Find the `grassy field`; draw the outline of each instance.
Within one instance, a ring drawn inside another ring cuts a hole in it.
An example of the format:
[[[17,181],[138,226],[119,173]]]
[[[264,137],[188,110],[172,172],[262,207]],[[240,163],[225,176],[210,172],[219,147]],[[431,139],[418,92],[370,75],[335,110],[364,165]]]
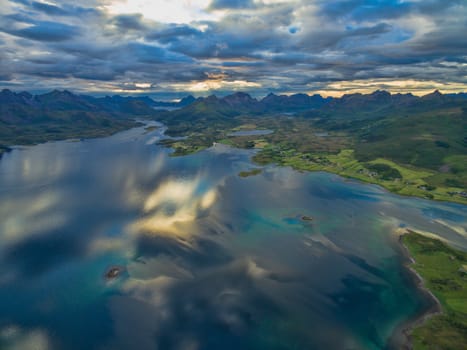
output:
[[[291,149],[285,150],[275,146],[268,146],[255,155],[253,160],[260,164],[275,163],[282,166],[288,166],[301,171],[325,171],[379,185],[392,192],[403,195],[420,197],[429,199],[467,203],[467,198],[460,196],[462,188],[445,186],[439,187],[432,186],[429,181],[432,177],[438,175],[436,171],[405,165],[400,165],[388,159],[378,158],[365,163],[357,160],[352,149],[344,149],[336,154],[310,153],[301,153]]]
[[[452,350],[460,350],[467,349],[467,253],[455,250],[439,240],[426,237],[414,232],[409,232],[402,237],[404,244],[408,249],[415,261],[412,267],[422,276],[426,287],[435,295],[442,305],[443,313],[430,318],[424,323],[412,331],[412,341],[415,350],[429,350],[433,349]]]
[[[441,110],[419,113],[406,117],[395,117],[382,120],[368,126],[367,130],[360,131],[358,141],[355,145],[355,157],[360,161],[364,162],[378,158],[388,159],[396,163],[432,171],[432,175],[423,179],[430,187],[456,188],[465,190],[467,186],[467,112],[463,109],[453,109],[447,108]]]

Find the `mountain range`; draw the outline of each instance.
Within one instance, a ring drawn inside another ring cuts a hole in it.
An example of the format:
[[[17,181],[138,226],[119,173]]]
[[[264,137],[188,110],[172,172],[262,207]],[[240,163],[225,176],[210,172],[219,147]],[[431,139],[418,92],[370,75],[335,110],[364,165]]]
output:
[[[19,124],[73,118],[86,118],[91,119],[96,117],[129,118],[137,116],[152,116],[160,113],[159,109],[178,109],[170,112],[170,118],[186,117],[207,119],[219,117],[227,117],[246,113],[256,115],[275,113],[302,113],[309,116],[346,116],[371,114],[397,110],[408,109],[412,110],[441,107],[452,104],[459,105],[464,105],[467,100],[467,93],[449,94],[443,94],[437,91],[421,97],[410,94],[391,94],[386,91],[379,90],[369,94],[346,94],[339,98],[325,97],[318,95],[297,94],[291,95],[276,95],[271,93],[259,100],[242,91],[223,97],[212,96],[196,98],[190,95],[177,102],[156,101],[147,96],[139,97],[123,97],[118,95],[101,97],[74,94],[68,91],[61,91],[55,90],[45,94],[33,95],[27,92],[16,93],[9,90],[1,90],[0,95],[0,122],[8,124]]]
[[[155,101],[147,97],[124,97],[117,95],[97,98],[97,97],[82,95],[77,95],[65,90],[61,91],[55,90],[48,93],[37,95],[33,95],[27,92],[16,93],[9,90],[2,90],[0,93],[0,122],[11,124],[18,124],[36,122],[43,122],[71,118],[86,117],[91,119],[98,117],[127,118],[136,116],[153,115],[155,107],[182,107],[192,103],[195,99],[191,96],[185,98],[178,103],[162,102]]]

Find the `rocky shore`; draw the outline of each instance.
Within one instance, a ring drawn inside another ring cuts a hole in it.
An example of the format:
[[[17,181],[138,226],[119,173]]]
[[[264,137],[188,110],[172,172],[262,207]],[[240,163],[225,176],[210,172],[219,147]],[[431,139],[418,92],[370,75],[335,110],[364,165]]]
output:
[[[412,338],[412,333],[414,329],[422,325],[430,318],[443,312],[441,304],[434,294],[426,287],[423,277],[411,266],[415,263],[415,261],[403,241],[403,236],[412,232],[409,230],[404,230],[401,232],[397,232],[398,237],[399,247],[404,259],[407,271],[415,281],[417,287],[427,299],[427,303],[432,305],[422,313],[417,315],[416,316],[400,325],[394,332],[389,342],[389,349],[411,350],[413,349]]]

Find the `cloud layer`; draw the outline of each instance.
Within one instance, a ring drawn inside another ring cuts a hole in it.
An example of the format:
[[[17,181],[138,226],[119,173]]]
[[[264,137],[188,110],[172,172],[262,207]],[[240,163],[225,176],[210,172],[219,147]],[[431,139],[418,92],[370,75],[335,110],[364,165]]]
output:
[[[322,92],[329,94],[380,88],[396,91],[423,92],[437,88],[445,92],[467,90],[467,4],[462,0],[382,0],[378,1],[358,0],[254,0],[196,0],[192,1],[94,0],[48,2],[25,0],[0,0],[0,87],[40,91],[56,88],[65,88],[88,93],[132,93],[181,95],[188,91],[200,94],[238,90],[246,90],[260,95],[269,92]]]

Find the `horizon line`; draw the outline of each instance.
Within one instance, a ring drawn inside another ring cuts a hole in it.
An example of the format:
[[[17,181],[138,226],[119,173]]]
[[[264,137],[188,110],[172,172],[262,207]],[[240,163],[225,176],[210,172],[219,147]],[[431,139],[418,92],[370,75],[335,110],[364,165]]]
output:
[[[207,94],[198,94],[187,91],[180,91],[176,94],[183,95],[184,97],[167,100],[157,100],[163,102],[178,102],[182,99],[189,96],[197,98],[206,98],[210,96],[214,96],[221,98],[239,93],[246,94],[259,101],[270,95],[281,96],[305,95],[310,96],[320,96],[324,98],[340,98],[351,95],[371,95],[377,92],[385,92],[391,95],[409,95],[421,97],[436,93],[443,95],[452,95],[467,94],[467,90],[452,92],[447,92],[440,89],[428,90],[423,93],[418,93],[415,91],[402,92],[383,89],[376,89],[374,90],[360,91],[352,90],[344,91],[339,95],[322,93],[326,91],[292,92],[270,92],[256,95],[250,91],[246,90],[218,91],[219,93],[214,92]],[[139,92],[114,93],[110,92],[76,92],[70,89],[62,89],[56,88],[42,92],[31,92],[27,90],[15,90],[5,87],[0,90],[2,92],[9,91],[16,94],[24,93],[28,93],[34,96],[39,96],[49,94],[55,92],[68,92],[77,96],[89,96],[98,98],[118,96],[123,97],[148,97],[152,99],[151,95],[164,94],[170,94],[174,92],[152,92],[147,93]]]

